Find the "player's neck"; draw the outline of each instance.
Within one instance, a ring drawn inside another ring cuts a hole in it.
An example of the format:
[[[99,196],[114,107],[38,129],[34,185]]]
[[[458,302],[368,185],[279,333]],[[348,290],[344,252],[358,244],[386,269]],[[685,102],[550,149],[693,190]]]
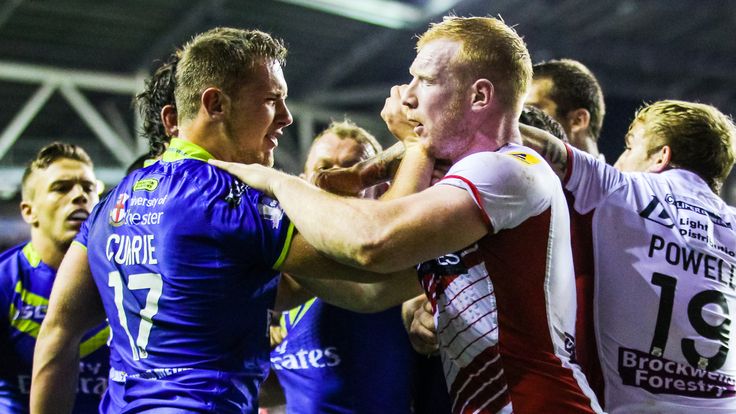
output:
[[[521,136],[518,124],[518,116],[511,114],[507,116],[501,116],[480,124],[473,143],[469,148],[471,150],[462,157],[472,153],[484,151],[496,151],[510,143],[522,144]]]
[[[582,134],[578,135],[571,134],[569,138],[570,142],[569,142],[572,146],[585,152],[597,158],[600,154],[596,141],[593,138],[586,134]]]
[[[66,248],[63,248],[49,238],[41,234],[39,230],[35,228],[31,230],[31,243],[41,259],[42,262],[54,269],[58,269],[61,262],[66,252]]]
[[[191,142],[204,149],[216,159],[225,161],[236,162],[237,160],[231,159],[231,155],[238,152],[233,147],[233,140],[229,139],[225,131],[223,123],[203,121],[201,118],[197,118],[184,125],[180,126],[179,134],[178,138]]]

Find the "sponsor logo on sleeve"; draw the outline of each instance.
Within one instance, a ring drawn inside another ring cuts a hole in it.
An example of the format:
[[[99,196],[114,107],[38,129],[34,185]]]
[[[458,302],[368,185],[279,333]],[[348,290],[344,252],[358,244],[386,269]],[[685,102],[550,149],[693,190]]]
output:
[[[512,152],[507,154],[522,162],[528,165],[534,165],[539,163],[540,159],[533,155],[528,153],[522,152]]]
[[[279,206],[277,201],[272,199],[264,198],[259,201],[258,208],[259,213],[261,217],[272,222],[273,229],[278,228],[284,215],[283,210]]]
[[[158,179],[152,178],[148,178],[146,179],[142,179],[136,182],[133,187],[133,191],[137,191],[141,190],[150,192],[155,190],[158,186]]]

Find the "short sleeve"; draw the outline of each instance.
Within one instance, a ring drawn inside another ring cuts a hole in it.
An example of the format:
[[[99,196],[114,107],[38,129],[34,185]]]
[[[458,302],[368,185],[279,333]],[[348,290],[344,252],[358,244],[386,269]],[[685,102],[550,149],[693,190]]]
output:
[[[259,191],[249,187],[234,179],[222,177],[217,177],[225,180],[221,184],[230,188],[218,192],[226,196],[214,196],[216,202],[212,204],[212,215],[210,222],[214,232],[220,235],[229,246],[224,246],[229,250],[236,256],[246,261],[256,260],[262,266],[268,268],[274,268],[284,259],[289,247],[293,230],[293,226],[276,200],[268,197]]]
[[[622,173],[604,162],[582,151],[567,145],[570,164],[569,176],[565,183],[565,188],[572,193],[575,199],[574,208],[578,213],[585,214],[598,207],[605,198],[617,189],[626,184],[628,178],[626,174]]]
[[[491,225],[494,233],[504,229],[514,228],[529,218],[538,215],[550,207],[553,187],[560,187],[559,181],[539,156],[531,152],[522,151],[506,152],[483,152],[470,155],[456,163],[437,185],[449,185],[465,189],[483,211]]]

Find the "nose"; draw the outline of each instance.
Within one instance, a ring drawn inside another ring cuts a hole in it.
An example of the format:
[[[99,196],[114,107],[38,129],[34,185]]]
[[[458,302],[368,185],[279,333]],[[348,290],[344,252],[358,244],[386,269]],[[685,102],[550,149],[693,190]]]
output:
[[[73,204],[79,204],[83,205],[88,203],[91,199],[90,195],[87,192],[82,184],[78,183],[73,186],[70,193],[72,200]]]
[[[402,93],[402,105],[403,105],[411,109],[415,109],[418,103],[415,92],[417,83],[417,79],[413,79],[410,84],[406,86]]]
[[[292,115],[287,106],[283,100],[278,110],[277,117],[277,122],[282,128],[290,125],[293,123],[293,119]]]

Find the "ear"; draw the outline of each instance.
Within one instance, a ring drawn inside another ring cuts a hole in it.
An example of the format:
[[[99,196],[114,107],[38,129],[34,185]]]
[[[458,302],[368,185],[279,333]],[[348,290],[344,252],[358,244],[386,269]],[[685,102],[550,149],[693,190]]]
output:
[[[475,81],[472,86],[472,100],[471,104],[473,109],[480,109],[489,105],[493,102],[494,94],[494,87],[491,81],[487,79],[482,78]]]
[[[21,214],[23,219],[27,224],[34,225],[38,222],[38,220],[35,214],[35,210],[30,202],[23,200],[25,201],[21,201],[20,206]]]
[[[162,123],[164,127],[166,134],[170,137],[174,137],[178,136],[178,124],[176,108],[172,104],[167,104],[162,107],[160,115]]]
[[[210,118],[217,119],[221,119],[229,108],[230,99],[220,88],[210,87],[203,92],[201,96],[201,106]]]
[[[652,163],[647,170],[648,172],[659,173],[668,169],[671,167],[671,159],[672,155],[671,148],[667,145],[665,145],[655,153],[651,155]]]
[[[585,130],[589,127],[590,121],[590,114],[588,110],[581,108],[579,108],[568,112],[566,116],[568,124],[572,133],[577,133]]]

